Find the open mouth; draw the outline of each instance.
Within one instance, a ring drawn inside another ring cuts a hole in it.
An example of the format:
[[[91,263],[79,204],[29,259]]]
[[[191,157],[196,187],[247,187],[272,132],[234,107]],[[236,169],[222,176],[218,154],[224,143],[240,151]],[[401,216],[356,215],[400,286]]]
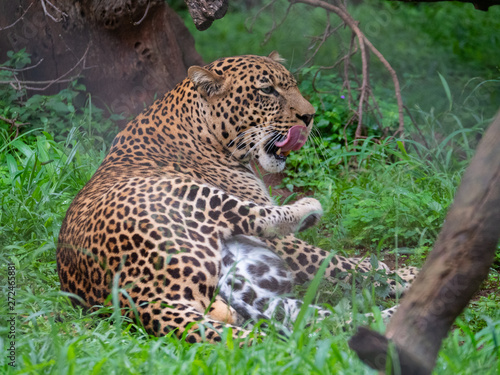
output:
[[[269,142],[265,147],[265,151],[279,160],[284,161],[292,150],[295,151],[299,150],[305,143],[307,139],[309,133],[306,127],[302,125],[296,125],[290,128],[286,136],[282,136],[280,140],[273,142]]]

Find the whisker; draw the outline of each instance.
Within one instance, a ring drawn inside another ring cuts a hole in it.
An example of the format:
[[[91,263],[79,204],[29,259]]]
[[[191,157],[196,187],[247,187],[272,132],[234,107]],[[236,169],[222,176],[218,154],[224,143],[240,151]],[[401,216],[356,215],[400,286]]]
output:
[[[244,143],[249,141],[247,140],[251,140],[256,137],[254,136],[259,136],[263,137],[268,135],[270,134],[274,134],[274,132],[269,129],[260,129],[260,131],[252,134],[253,133],[245,134],[245,135],[242,140],[239,141]]]
[[[245,157],[251,152],[255,149],[261,144],[267,142],[270,137],[272,137],[272,133],[270,134],[268,134],[260,139],[258,142],[245,153]]]
[[[320,131],[319,130],[316,126],[313,126],[311,134],[313,139],[317,139],[318,140],[318,144],[317,148],[316,146],[313,142],[313,146],[317,149],[318,149],[318,147],[322,157],[322,160],[326,160],[327,159],[327,155],[325,151],[325,147],[323,145],[323,138]],[[312,133],[314,132],[315,134]]]
[[[261,137],[257,142],[251,149],[246,152],[244,156],[247,156],[249,152],[250,152],[258,145],[264,141],[267,141],[268,138],[274,134],[270,131],[266,129],[261,129],[260,130],[268,133],[266,134],[261,135]],[[249,134],[251,135],[247,137],[245,137],[239,142],[241,143],[248,144],[252,142],[254,137],[253,138],[253,134]],[[234,153],[239,150],[237,145],[236,147],[231,154],[231,156],[234,156]]]

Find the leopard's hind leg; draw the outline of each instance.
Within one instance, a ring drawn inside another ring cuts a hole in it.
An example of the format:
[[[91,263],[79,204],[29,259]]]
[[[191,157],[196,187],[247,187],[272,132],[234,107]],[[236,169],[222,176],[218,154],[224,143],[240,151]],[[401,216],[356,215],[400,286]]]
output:
[[[241,236],[237,236],[225,242],[222,255],[222,264],[219,283],[220,295],[245,319],[256,322],[262,319],[278,321],[289,327],[294,323],[302,307],[303,302],[290,296],[292,292],[293,280],[292,274],[283,260],[267,248],[265,243],[253,237]],[[323,318],[331,314],[329,310],[323,309],[314,305],[310,305],[311,312]]]

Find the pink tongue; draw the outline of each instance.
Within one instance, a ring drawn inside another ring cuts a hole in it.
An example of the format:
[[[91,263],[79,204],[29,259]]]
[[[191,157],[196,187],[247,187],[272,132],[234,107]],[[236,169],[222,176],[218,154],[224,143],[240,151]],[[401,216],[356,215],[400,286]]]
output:
[[[306,127],[302,125],[296,125],[289,129],[286,139],[280,142],[276,142],[275,146],[282,149],[282,152],[285,152],[293,150],[295,151],[300,149],[305,143],[307,139],[308,135],[308,131]]]

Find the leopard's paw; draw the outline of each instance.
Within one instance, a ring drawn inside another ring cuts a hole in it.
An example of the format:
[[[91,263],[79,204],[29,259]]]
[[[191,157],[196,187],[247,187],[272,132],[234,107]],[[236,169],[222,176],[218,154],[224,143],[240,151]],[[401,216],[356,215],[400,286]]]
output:
[[[298,231],[302,231],[316,225],[322,217],[323,211],[322,207],[319,201],[313,198],[303,198],[295,203],[296,205],[301,206],[301,211],[302,216],[299,222]]]

